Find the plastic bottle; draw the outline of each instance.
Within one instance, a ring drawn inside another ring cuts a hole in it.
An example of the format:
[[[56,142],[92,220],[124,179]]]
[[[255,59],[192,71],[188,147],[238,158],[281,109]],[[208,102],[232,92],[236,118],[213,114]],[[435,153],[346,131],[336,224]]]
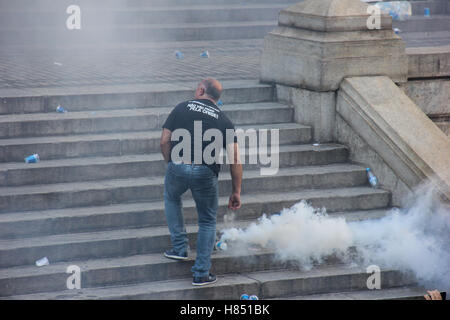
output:
[[[35,262],[36,266],[41,267],[47,265],[49,265],[49,261],[47,257],[43,257],[45,258],[42,258],[38,260]]]
[[[39,162],[40,159],[38,154],[34,154],[29,156],[24,159],[26,163],[35,163]]]
[[[225,251],[227,250],[227,246],[226,242],[222,241],[220,241],[216,243],[216,249],[218,250]]]
[[[393,20],[398,20],[402,21],[408,19],[412,14],[412,7],[410,2],[406,1],[393,1],[383,2],[379,1],[374,5],[379,8],[381,11],[381,13],[387,14],[391,15]]]
[[[366,168],[366,169],[368,180],[370,184],[373,188],[378,188],[378,180],[374,174],[372,172],[370,168]]]
[[[180,51],[175,51],[175,57],[178,59],[182,59],[184,58],[184,54]]]
[[[254,295],[251,295],[249,298],[249,300],[259,300],[258,296]]]
[[[62,108],[59,104],[56,109],[57,112],[60,113],[65,113],[68,111],[63,108],[63,106]]]
[[[430,17],[430,8],[424,8],[424,17]]]
[[[206,51],[208,50],[204,51],[199,55],[204,58],[209,58],[210,56],[208,51]]]
[[[240,300],[249,300],[249,298],[248,294],[245,294],[245,293],[241,295]]]

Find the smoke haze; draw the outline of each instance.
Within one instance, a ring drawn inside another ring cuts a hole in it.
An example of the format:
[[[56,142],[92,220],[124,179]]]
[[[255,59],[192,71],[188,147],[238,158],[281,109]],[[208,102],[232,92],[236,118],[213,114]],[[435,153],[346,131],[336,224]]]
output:
[[[395,269],[405,272],[413,272],[420,285],[446,290],[450,289],[450,211],[448,206],[440,202],[430,186],[424,186],[416,190],[408,202],[408,206],[402,209],[391,209],[383,219],[346,222],[344,218],[330,216],[323,210],[313,208],[304,201],[271,216],[264,215],[245,229],[233,228],[222,230],[221,240],[230,242],[229,251],[241,252],[254,245],[275,251],[277,259],[284,261],[295,261],[304,269],[310,269],[314,263],[321,262],[330,255],[337,255],[343,262],[365,266],[376,264],[382,269]]]

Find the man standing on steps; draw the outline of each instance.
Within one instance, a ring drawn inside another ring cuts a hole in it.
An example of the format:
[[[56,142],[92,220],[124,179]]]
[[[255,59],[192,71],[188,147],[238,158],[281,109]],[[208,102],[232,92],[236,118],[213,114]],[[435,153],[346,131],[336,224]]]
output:
[[[195,92],[194,100],[186,101],[179,104],[173,109],[163,126],[160,145],[164,160],[168,164],[165,177],[164,191],[165,213],[171,237],[172,248],[163,254],[168,258],[179,260],[186,260],[188,256],[188,240],[183,217],[181,195],[190,189],[195,202],[198,215],[197,256],[192,270],[193,274],[193,285],[204,285],[216,282],[216,276],[210,273],[211,261],[211,255],[216,237],[216,221],[218,206],[218,174],[220,170],[220,164],[216,162],[205,161],[203,153],[208,144],[204,141],[203,136],[208,129],[220,130],[221,135],[220,148],[226,148],[231,161],[230,170],[232,181],[232,193],[229,199],[228,207],[233,210],[239,209],[241,205],[240,197],[242,176],[242,166],[240,162],[238,146],[234,131],[234,125],[216,105],[222,92],[222,86],[218,81],[212,78],[207,78],[200,82]],[[182,141],[172,141],[180,138],[179,132],[190,134],[190,142],[183,141],[187,136],[183,136]],[[226,131],[233,133],[231,141],[226,141],[227,136]],[[178,148],[181,143],[186,146],[186,150]],[[201,136],[196,138],[195,134]]]

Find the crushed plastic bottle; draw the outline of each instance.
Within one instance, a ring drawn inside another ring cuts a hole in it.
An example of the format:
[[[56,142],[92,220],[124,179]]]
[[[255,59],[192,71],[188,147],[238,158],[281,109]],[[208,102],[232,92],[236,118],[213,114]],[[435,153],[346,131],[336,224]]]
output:
[[[175,51],[175,57],[178,59],[182,59],[184,58],[184,54],[180,51]]]
[[[223,104],[222,100],[218,100],[217,105],[218,106],[220,107],[224,105]]]
[[[218,241],[220,242],[217,242],[215,246],[217,250],[226,251],[228,247],[227,248],[227,243],[223,241]]]
[[[65,113],[68,111],[63,108],[63,106],[62,108],[59,104],[56,109],[57,112],[60,113]]]
[[[204,58],[209,58],[210,56],[209,52],[207,51],[209,50],[206,50],[204,51],[199,55]]]
[[[430,8],[424,8],[424,17],[425,17],[429,18],[430,16]]]
[[[369,183],[373,188],[378,188],[378,181],[377,177],[373,174],[370,168],[366,168],[367,175]]]
[[[35,262],[36,266],[41,267],[47,265],[49,265],[49,261],[47,257],[44,257],[40,259]]]
[[[40,161],[39,155],[38,154],[34,154],[32,155],[31,155],[25,158],[24,159],[26,163],[36,163]]]
[[[401,33],[402,31],[401,30],[397,28],[393,28],[394,33],[397,34]]]
[[[398,20],[402,21],[407,19],[407,18],[411,17],[412,13],[412,11],[411,4],[407,1],[390,1],[388,2],[378,2],[374,5],[379,8],[381,12],[382,13],[391,15],[393,20]]]

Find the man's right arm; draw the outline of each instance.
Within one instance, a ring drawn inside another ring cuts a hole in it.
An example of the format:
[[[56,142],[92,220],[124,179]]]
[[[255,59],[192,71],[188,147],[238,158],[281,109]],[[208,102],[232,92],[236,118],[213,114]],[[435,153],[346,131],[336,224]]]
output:
[[[172,110],[163,125],[163,129],[161,134],[160,145],[161,152],[163,156],[165,162],[168,163],[171,159],[170,155],[171,151],[171,136],[172,132],[178,127],[177,120],[177,115],[179,112],[179,106],[182,104],[179,104]]]
[[[163,156],[165,162],[167,163],[170,161],[171,143],[171,131],[165,128],[163,128],[160,141],[160,146],[161,152]]]
[[[232,180],[232,193],[229,200],[228,208],[235,210],[241,208],[241,202],[240,197],[242,180],[242,176],[243,172],[242,165],[240,158],[238,143],[228,144],[227,148],[229,159],[233,159],[230,165],[230,172]]]

